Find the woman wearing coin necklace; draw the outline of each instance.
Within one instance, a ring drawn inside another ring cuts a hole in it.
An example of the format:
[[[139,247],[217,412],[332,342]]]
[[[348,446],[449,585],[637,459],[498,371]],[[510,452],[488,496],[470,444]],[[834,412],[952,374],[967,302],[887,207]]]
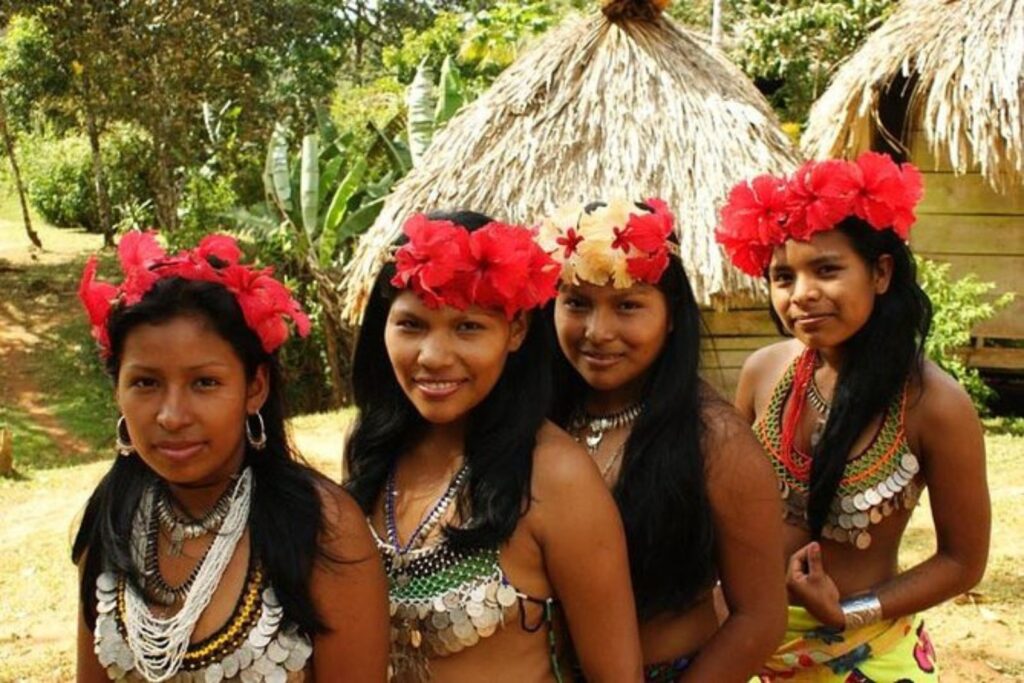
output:
[[[121,416],[116,427],[118,456],[88,502],[71,554],[81,570],[77,681],[176,681],[180,682],[325,680],[364,683],[385,681],[387,658],[386,579],[358,506],[339,487],[295,459],[286,440],[276,350],[289,336],[289,318],[303,335],[309,324],[284,286],[264,272],[242,265],[235,241],[227,236],[207,236],[195,250],[168,256],[150,234],[127,233],[118,247],[125,280],[118,286],[96,281],[96,260],[87,265],[80,292],[113,379]]]
[[[982,430],[968,396],[954,380],[921,356],[931,319],[931,303],[915,280],[915,264],[906,242],[922,190],[920,173],[907,163],[900,166],[884,155],[867,152],[855,161],[809,162],[789,178],[762,176],[733,188],[717,236],[736,265],[751,275],[767,277],[771,298],[771,313],[781,331],[795,338],[754,352],[744,365],[737,390],[737,407],[750,420],[776,471],[785,509],[790,605],[789,627],[782,645],[764,666],[764,681],[936,680],[938,663],[919,612],[972,588],[981,578],[986,564],[990,519]],[[927,485],[938,542],[936,552],[924,562],[900,572],[897,562],[899,545],[921,490]]]
[[[552,317],[561,353],[555,362],[556,392],[554,418],[586,447],[616,498],[626,528],[634,593],[638,608],[646,681],[746,681],[775,647],[784,627],[785,607],[781,516],[771,469],[742,417],[698,377],[700,313],[677,253],[671,213],[660,199],[642,201],[614,200],[560,209],[541,224],[540,241],[562,263],[562,277]],[[732,615],[720,627],[714,604],[713,588],[719,578]]]
[[[634,683],[640,680],[639,646],[622,529],[613,502],[586,454],[567,434],[544,422],[550,393],[543,329],[530,325],[529,312],[554,296],[557,266],[536,244],[529,229],[498,223],[474,212],[413,216],[406,221],[392,261],[383,266],[369,299],[356,349],[353,377],[358,419],[346,449],[347,487],[367,514],[388,574],[392,619],[391,670],[394,681],[554,683],[569,680],[570,668],[565,656],[566,625],[583,669],[595,680]]]

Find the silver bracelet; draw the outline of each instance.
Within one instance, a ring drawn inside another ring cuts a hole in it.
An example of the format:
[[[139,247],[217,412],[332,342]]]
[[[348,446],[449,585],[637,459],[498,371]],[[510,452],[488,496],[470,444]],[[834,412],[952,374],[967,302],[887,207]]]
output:
[[[882,606],[876,594],[870,592],[849,598],[840,602],[840,607],[845,619],[844,630],[853,630],[882,620]]]

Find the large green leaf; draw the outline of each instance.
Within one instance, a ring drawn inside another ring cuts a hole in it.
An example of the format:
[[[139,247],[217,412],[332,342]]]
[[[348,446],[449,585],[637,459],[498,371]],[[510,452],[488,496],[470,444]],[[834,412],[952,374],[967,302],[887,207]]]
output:
[[[319,136],[315,134],[304,135],[302,142],[301,163],[300,196],[301,216],[303,227],[312,241],[316,238],[318,231],[319,204],[320,200],[319,185]]]
[[[263,177],[266,195],[277,205],[285,211],[292,210],[290,175],[288,161],[288,151],[286,129],[280,124],[276,124],[271,136],[268,146],[267,155]]]
[[[349,239],[358,235],[366,231],[370,226],[379,214],[386,198],[382,197],[365,204],[355,211],[350,214],[341,225],[338,231],[340,239]]]
[[[409,86],[406,93],[406,101],[408,113],[408,137],[413,166],[419,165],[422,158],[428,148],[434,132],[434,112],[436,104],[434,93],[434,75],[425,58],[417,68],[413,81]]]
[[[404,176],[410,169],[412,165],[409,150],[391,137],[388,132],[391,128],[391,123],[383,131],[371,121],[367,125],[375,135],[376,139],[367,155],[368,159],[381,151],[386,154],[390,165],[398,176]]]
[[[343,179],[333,197],[324,219],[323,231],[320,239],[319,250],[319,258],[322,265],[328,265],[333,258],[339,241],[339,227],[344,219],[349,200],[361,188],[361,184],[367,168],[365,160],[359,158]]]
[[[330,194],[338,179],[343,164],[345,160],[342,155],[336,154],[325,161],[326,154],[322,151],[320,156],[322,165],[320,175],[319,193],[322,201],[326,199]]]
[[[435,131],[444,124],[461,108],[465,101],[465,88],[458,70],[455,66],[450,56],[443,61],[439,83],[439,95],[434,115],[434,125]]]

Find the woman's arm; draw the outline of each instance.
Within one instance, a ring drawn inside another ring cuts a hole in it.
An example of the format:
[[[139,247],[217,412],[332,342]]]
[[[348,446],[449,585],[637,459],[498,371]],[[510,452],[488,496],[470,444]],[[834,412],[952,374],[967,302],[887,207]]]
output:
[[[99,662],[94,650],[94,635],[85,622],[83,605],[80,598],[78,614],[76,657],[76,682],[81,683],[101,683],[109,680],[105,670]],[[81,579],[81,573],[84,569],[88,555],[88,549],[80,556],[78,564],[79,572],[79,582]]]
[[[927,487],[937,539],[937,551],[927,560],[877,587],[876,591],[885,618],[892,618],[921,611],[966,591],[981,581],[986,566],[990,539],[990,504],[986,473],[984,436],[980,422],[969,397],[960,385],[936,367],[929,364],[925,369],[921,399],[910,407],[915,433],[919,435],[919,455]]]
[[[917,449],[928,490],[937,539],[937,550],[929,559],[874,587],[873,591],[881,604],[883,618],[890,619],[922,611],[970,589],[982,578],[987,560],[990,531],[990,507],[986,476],[983,432],[968,394],[950,377],[929,363],[925,369],[921,398],[911,401],[907,431],[919,435]],[[790,564],[791,588],[812,613],[827,625],[841,628],[846,623],[841,608],[839,591],[823,567],[819,544],[812,543],[795,553]]]
[[[723,593],[729,608],[729,615],[717,632],[703,647],[679,681],[747,681],[777,647],[783,635],[787,619],[781,505],[774,473],[760,446],[740,416],[724,405],[707,419],[708,433],[705,439],[707,458],[707,485],[717,540],[717,557]]]
[[[384,571],[361,510],[351,497],[333,485],[324,484],[321,489],[326,526],[322,538],[323,550],[338,561],[321,560],[316,563],[310,582],[311,596],[321,618],[329,630],[316,636],[314,643],[314,672],[318,680],[360,683],[385,682],[387,675],[389,640],[388,593]]]
[[[623,528],[615,503],[596,467],[582,448],[562,432],[556,438],[545,440],[534,460],[533,491],[536,536],[542,551],[548,578],[565,613],[574,646],[587,680],[591,683],[628,683],[642,680],[642,659]]]

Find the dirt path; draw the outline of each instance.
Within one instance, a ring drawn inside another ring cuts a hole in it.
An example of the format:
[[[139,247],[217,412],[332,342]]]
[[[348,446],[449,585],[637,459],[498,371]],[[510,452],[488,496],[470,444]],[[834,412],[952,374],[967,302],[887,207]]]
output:
[[[71,454],[82,454],[88,449],[87,445],[70,433],[52,413],[34,379],[33,364],[41,360],[32,356],[37,353],[46,333],[69,316],[78,314],[69,301],[59,301],[59,305],[46,305],[55,297],[47,296],[23,301],[5,300],[0,305],[0,393],[3,397],[3,408],[20,410],[28,415],[35,429],[51,438],[61,451]],[[24,273],[29,267],[0,268],[0,291],[12,291],[6,280]]]

